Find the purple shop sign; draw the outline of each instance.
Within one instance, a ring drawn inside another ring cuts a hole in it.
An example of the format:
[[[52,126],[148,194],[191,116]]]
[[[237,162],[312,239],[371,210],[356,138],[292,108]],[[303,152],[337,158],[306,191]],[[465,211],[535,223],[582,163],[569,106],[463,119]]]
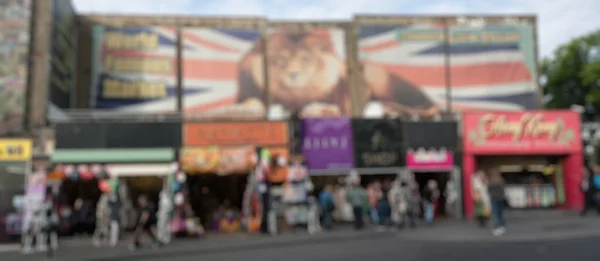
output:
[[[353,140],[352,141],[351,121],[347,118],[317,118],[313,119],[303,119],[303,138],[302,149],[307,162],[308,168],[312,170],[335,169],[348,169],[354,167]]]

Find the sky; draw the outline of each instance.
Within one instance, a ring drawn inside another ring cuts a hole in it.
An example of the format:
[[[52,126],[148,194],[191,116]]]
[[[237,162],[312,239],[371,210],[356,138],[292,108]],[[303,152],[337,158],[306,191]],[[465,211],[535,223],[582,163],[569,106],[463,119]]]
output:
[[[301,0],[297,1],[289,0],[73,0],[77,11],[85,13],[146,14],[159,15],[164,14],[201,15],[232,15],[265,16],[270,19],[303,20],[330,20],[351,19],[354,14],[410,15],[423,14],[431,15],[436,14],[454,15],[459,14],[534,14],[538,16],[539,51],[541,56],[546,57],[552,54],[557,47],[578,36],[600,29],[599,0],[490,0],[485,1],[467,0],[322,0]]]

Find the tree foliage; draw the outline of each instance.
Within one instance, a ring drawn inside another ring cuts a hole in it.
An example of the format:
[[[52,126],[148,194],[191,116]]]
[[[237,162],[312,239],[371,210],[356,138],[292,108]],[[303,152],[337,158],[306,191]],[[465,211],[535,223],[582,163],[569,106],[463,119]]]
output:
[[[541,66],[542,86],[547,108],[569,108],[573,105],[579,105],[586,108],[586,112],[585,117],[589,120],[597,119],[600,113],[600,30],[572,40],[568,43],[559,47],[551,58],[543,59]]]

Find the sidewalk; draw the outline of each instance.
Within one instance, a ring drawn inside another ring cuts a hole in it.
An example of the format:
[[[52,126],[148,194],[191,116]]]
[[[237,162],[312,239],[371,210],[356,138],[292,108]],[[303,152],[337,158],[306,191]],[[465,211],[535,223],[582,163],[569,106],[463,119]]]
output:
[[[407,230],[399,232],[397,237],[406,240],[435,241],[487,241],[510,242],[551,241],[580,238],[595,237],[600,236],[600,215],[590,212],[588,216],[580,217],[571,213],[557,215],[549,213],[549,216],[540,217],[532,216],[507,215],[506,219],[507,225],[507,233],[500,237],[492,236],[491,229],[492,222],[489,222],[488,228],[483,229],[478,227],[474,222],[462,221],[450,221],[436,224],[432,227],[425,227],[421,226],[414,230]]]
[[[587,217],[580,217],[571,213],[540,212],[539,214],[529,212],[525,214],[516,212],[507,214],[507,234],[501,237],[492,237],[490,229],[480,229],[473,222],[465,221],[440,221],[430,228],[421,224],[414,230],[402,230],[398,232],[377,232],[373,229],[368,229],[361,231],[355,231],[345,227],[337,227],[333,232],[310,235],[305,232],[292,232],[274,236],[250,235],[243,234],[231,235],[211,235],[203,239],[180,239],[159,250],[145,249],[135,252],[129,252],[125,240],[117,248],[96,248],[92,246],[89,238],[83,239],[69,239],[61,241],[61,248],[57,251],[55,260],[92,261],[109,261],[124,260],[131,261],[147,259],[167,259],[173,256],[199,256],[209,253],[238,252],[258,249],[265,250],[293,246],[357,240],[371,238],[388,238],[401,241],[438,241],[445,242],[478,241],[518,242],[559,240],[600,236],[600,216],[592,212]],[[19,261],[37,260],[43,258],[43,254],[24,256],[15,251],[3,253],[0,248],[0,260]]]
[[[83,261],[108,261],[125,260],[129,261],[154,259],[165,260],[174,255],[181,256],[199,256],[206,253],[238,252],[256,249],[266,249],[331,242],[349,241],[363,238],[394,237],[394,233],[381,233],[371,229],[360,231],[342,229],[328,233],[320,233],[313,235],[301,232],[295,232],[274,236],[252,235],[222,235],[212,236],[202,239],[184,239],[176,240],[163,248],[157,249],[145,248],[132,253],[127,247],[127,241],[114,248],[94,248],[88,240],[61,242],[61,246],[55,256],[54,260]],[[44,257],[44,253],[40,253],[24,256],[17,252],[0,253],[0,260],[20,261],[38,260]]]

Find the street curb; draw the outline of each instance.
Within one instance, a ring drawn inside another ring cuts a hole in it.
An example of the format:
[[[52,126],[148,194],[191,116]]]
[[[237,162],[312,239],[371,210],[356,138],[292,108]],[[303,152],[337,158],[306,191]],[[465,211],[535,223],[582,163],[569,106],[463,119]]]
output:
[[[421,242],[488,242],[504,242],[508,243],[513,242],[521,242],[525,243],[532,242],[548,242],[565,240],[582,239],[597,237],[600,237],[600,231],[593,231],[591,232],[564,233],[558,234],[550,234],[542,236],[538,235],[535,236],[531,235],[510,235],[510,232],[503,236],[493,236],[490,232],[487,236],[483,235],[475,235],[471,236],[465,235],[454,235],[451,237],[439,237],[405,234],[396,235],[398,239]]]
[[[241,252],[260,249],[261,250],[290,246],[303,246],[333,241],[338,242],[356,241],[360,240],[376,238],[393,237],[396,233],[382,232],[358,232],[354,233],[347,233],[323,236],[315,235],[307,235],[300,238],[295,237],[281,238],[273,237],[254,241],[250,238],[244,243],[235,245],[217,246],[202,246],[201,242],[196,249],[188,249],[189,244],[163,248],[159,250],[146,252],[127,252],[123,255],[108,257],[74,258],[79,261],[106,261],[151,259],[162,258],[166,258],[207,255],[224,253]]]

